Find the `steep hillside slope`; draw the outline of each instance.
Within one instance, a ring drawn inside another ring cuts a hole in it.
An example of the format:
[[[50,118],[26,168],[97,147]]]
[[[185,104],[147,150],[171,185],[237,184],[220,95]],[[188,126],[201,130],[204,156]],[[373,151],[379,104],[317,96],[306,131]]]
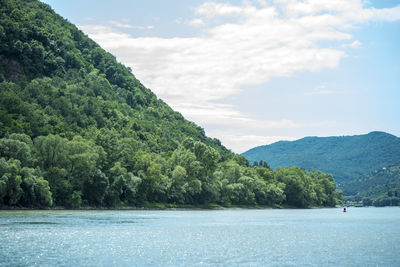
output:
[[[335,185],[331,176],[318,172],[307,172],[293,167],[274,172],[264,167],[252,168],[243,156],[233,154],[217,140],[206,137],[202,128],[186,120],[141,84],[130,71],[73,25],[58,15],[48,6],[35,0],[0,0],[0,206],[24,206],[28,207],[59,206],[73,207],[88,206],[150,206],[155,203],[202,205],[212,203],[223,205],[287,205],[300,207],[317,206],[335,206],[340,195],[335,190]]]
[[[396,164],[400,162],[400,138],[390,134],[382,132],[372,132],[365,135],[330,137],[308,137],[295,141],[281,141],[270,145],[262,146],[251,149],[243,154],[250,162],[264,160],[273,168],[280,166],[292,166],[303,167],[307,169],[315,169],[332,174],[336,182],[340,183],[353,180],[368,172],[372,171]]]
[[[52,11],[50,7],[37,1],[14,1],[2,0],[0,32],[0,81],[10,81],[16,84],[3,85],[2,91],[1,128],[0,136],[4,136],[7,132],[24,132],[33,137],[64,132],[74,134],[91,127],[136,130],[139,140],[144,140],[149,149],[156,152],[172,150],[177,147],[176,141],[182,142],[188,135],[218,149],[227,157],[230,153],[217,140],[206,137],[203,130],[195,124],[184,119],[181,114],[173,110],[138,81],[127,68],[117,62],[114,56],[106,52],[74,26]],[[4,109],[11,106],[12,110]]]

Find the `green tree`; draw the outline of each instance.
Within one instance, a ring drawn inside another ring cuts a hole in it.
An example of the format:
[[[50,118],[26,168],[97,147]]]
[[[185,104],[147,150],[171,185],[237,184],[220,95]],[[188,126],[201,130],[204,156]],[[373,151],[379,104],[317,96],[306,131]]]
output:
[[[23,190],[23,194],[21,199],[20,204],[24,206],[28,206],[45,207],[52,206],[53,203],[52,194],[50,190],[49,183],[42,177],[38,177],[34,169],[26,168],[26,167],[21,169],[21,174],[22,178],[21,189]]]
[[[92,173],[92,174],[87,177],[83,184],[83,190],[82,194],[84,199],[87,200],[89,205],[94,206],[101,206],[103,205],[103,201],[106,195],[107,190],[109,185],[109,181],[107,177],[101,170],[97,169]]]
[[[11,159],[7,161],[3,158],[0,158],[0,204],[8,206],[16,205],[20,199],[23,193],[23,191],[20,186],[22,182],[22,179],[20,173],[21,165],[19,161],[15,159]]]
[[[0,157],[3,157],[9,159],[16,159],[20,161],[23,166],[28,166],[32,164],[32,160],[31,151],[30,147],[25,143],[18,140],[3,138],[4,139],[0,139]]]
[[[185,198],[187,186],[187,173],[185,169],[181,166],[177,165],[172,172],[171,182],[171,186],[169,194],[169,198],[173,203],[184,204],[185,202]]]
[[[52,167],[43,172],[43,176],[49,183],[51,190],[53,198],[54,205],[59,206],[64,206],[69,207],[72,198],[73,188],[70,181],[70,177],[68,172],[63,168],[56,167]]]

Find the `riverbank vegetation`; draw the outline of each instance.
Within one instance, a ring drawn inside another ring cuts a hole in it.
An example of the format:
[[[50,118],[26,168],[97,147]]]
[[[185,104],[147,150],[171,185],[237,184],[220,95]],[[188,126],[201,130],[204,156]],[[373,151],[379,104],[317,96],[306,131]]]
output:
[[[61,206],[75,208],[82,206],[103,207],[140,206],[151,207],[152,203],[200,206],[212,203],[225,207],[242,205],[251,206],[262,205],[266,206],[287,205],[298,207],[325,206],[335,206],[340,196],[335,190],[335,185],[332,176],[316,171],[307,172],[306,170],[297,168],[280,168],[274,171],[267,168],[250,166],[243,157],[235,155],[229,161],[220,161],[220,156],[216,150],[190,138],[186,139],[176,150],[163,154],[142,151],[138,150],[131,153],[123,153],[123,143],[116,151],[120,155],[117,160],[108,165],[106,159],[111,156],[106,153],[103,147],[96,143],[97,138],[84,138],[78,135],[70,140],[56,135],[39,136],[32,141],[28,135],[14,133],[0,140],[0,205],[7,206],[40,207]]]

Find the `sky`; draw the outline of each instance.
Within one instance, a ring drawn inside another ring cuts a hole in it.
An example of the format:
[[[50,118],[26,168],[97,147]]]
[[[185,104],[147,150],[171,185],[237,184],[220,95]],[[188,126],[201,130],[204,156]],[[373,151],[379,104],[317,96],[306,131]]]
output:
[[[223,144],[234,152],[241,153],[253,147],[272,143],[281,140],[294,140],[307,136],[334,136],[364,134],[373,131],[384,131],[400,137],[400,1],[384,0],[255,0],[251,1],[227,0],[206,1],[202,0],[84,0],[43,0],[58,13],[73,23],[126,66],[131,67],[135,76],[147,87],[174,109],[203,128],[208,136],[220,139]]]

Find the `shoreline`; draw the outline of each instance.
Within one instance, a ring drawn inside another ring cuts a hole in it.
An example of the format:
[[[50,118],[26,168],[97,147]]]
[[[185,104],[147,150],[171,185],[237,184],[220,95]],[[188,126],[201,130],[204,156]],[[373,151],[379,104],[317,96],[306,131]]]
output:
[[[133,211],[144,210],[148,211],[171,210],[255,210],[278,209],[294,209],[298,210],[303,209],[317,209],[330,208],[328,209],[337,208],[342,208],[342,206],[330,207],[310,207],[302,208],[290,206],[229,206],[209,205],[211,206],[203,205],[196,206],[184,205],[180,206],[160,205],[151,205],[147,206],[135,207],[130,206],[118,207],[82,207],[78,208],[56,207],[39,208],[39,207],[30,208],[24,207],[1,207],[0,211],[31,211],[46,211],[44,210],[53,211],[63,211],[61,210],[70,211],[125,211]]]

